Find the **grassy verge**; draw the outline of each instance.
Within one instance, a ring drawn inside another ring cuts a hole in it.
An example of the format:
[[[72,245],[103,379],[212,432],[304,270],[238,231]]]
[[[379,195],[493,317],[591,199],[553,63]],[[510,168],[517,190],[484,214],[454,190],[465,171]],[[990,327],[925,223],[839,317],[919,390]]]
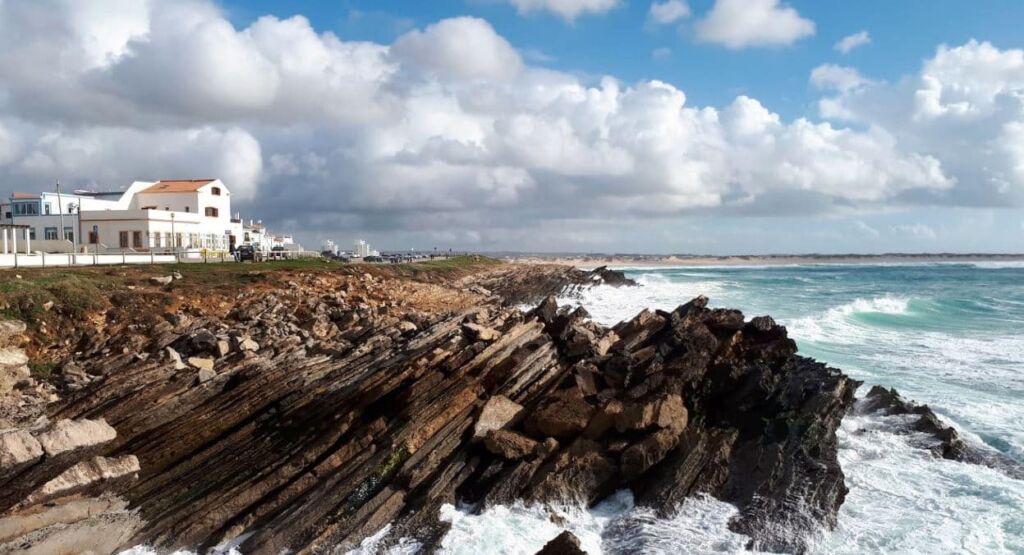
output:
[[[178,272],[185,278],[175,282],[174,289],[183,291],[236,292],[243,286],[256,282],[290,279],[293,273],[333,272],[350,275],[368,273],[381,277],[405,278],[430,281],[456,278],[502,264],[498,259],[470,255],[396,265],[355,263],[348,264],[322,259],[308,259],[273,261],[254,263],[190,263],[155,265],[32,269],[0,270],[0,316],[21,319],[30,325],[45,319],[48,303],[52,302],[65,317],[80,318],[92,311],[102,308],[111,294],[144,284],[149,278]]]

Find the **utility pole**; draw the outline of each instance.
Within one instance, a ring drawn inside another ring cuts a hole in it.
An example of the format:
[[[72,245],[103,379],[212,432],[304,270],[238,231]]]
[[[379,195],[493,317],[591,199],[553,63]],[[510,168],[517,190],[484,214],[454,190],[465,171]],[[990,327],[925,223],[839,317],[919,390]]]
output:
[[[67,238],[64,231],[64,222],[63,213],[62,202],[59,179],[56,182],[56,191],[58,203],[59,223],[60,229],[58,233],[58,238],[63,240]]]

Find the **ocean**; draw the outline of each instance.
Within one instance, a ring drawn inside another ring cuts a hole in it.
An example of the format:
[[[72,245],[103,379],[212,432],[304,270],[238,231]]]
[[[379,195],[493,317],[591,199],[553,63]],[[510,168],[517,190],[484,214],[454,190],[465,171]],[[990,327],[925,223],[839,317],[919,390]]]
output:
[[[669,310],[697,295],[708,295],[711,306],[739,308],[749,317],[767,314],[786,325],[803,354],[825,362],[864,382],[858,394],[863,396],[873,384],[897,388],[904,397],[927,404],[971,442],[1024,461],[1024,263],[969,264],[873,265],[823,265],[626,269],[642,286],[637,288],[599,287],[565,303],[581,303],[597,321],[611,325],[649,307]],[[985,467],[938,459],[910,444],[910,437],[893,433],[895,416],[848,416],[839,431],[840,459],[850,492],[840,512],[838,529],[820,532],[812,540],[812,553],[1024,553],[1024,482]],[[590,553],[742,553],[747,539],[728,531],[727,524],[736,509],[710,498],[690,499],[673,520],[661,520],[634,506],[629,492],[621,492],[592,510],[565,508],[563,517]],[[455,554],[532,553],[559,532],[542,508],[517,506],[494,508],[478,516],[454,509],[444,517],[454,524],[442,551]]]

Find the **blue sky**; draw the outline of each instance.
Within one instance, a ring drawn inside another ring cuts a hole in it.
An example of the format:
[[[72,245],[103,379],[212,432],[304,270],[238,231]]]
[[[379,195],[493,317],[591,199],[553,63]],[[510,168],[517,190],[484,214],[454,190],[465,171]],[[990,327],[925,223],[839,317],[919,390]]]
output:
[[[0,1],[0,180],[19,190],[42,190],[57,177],[72,185],[114,189],[136,179],[219,176],[231,187],[239,210],[314,245],[328,238],[345,245],[360,236],[383,248],[446,247],[485,250],[746,253],[770,252],[1022,251],[1024,235],[1024,3],[1008,1],[562,0],[344,0],[293,2],[221,0]]]
[[[545,57],[533,63],[590,76],[613,75],[627,82],[649,79],[665,80],[685,90],[692,101],[702,105],[723,105],[739,94],[747,94],[769,102],[772,109],[787,118],[814,114],[817,96],[806,80],[812,69],[822,63],[839,62],[856,65],[866,75],[892,81],[918,70],[923,60],[933,55],[938,44],[961,44],[973,38],[990,41],[1003,48],[1024,47],[1024,2],[1009,0],[987,0],[979,3],[948,0],[851,1],[847,0],[789,1],[801,15],[817,23],[815,35],[790,45],[736,51],[711,44],[694,43],[692,17],[678,25],[651,25],[648,19],[651,2],[634,0],[624,1],[604,15],[580,15],[570,26],[555,13],[541,12],[520,16],[514,7],[496,0],[356,0],[277,2],[269,0],[230,1],[224,4],[233,22],[244,27],[262,15],[273,14],[283,18],[298,15],[307,16],[317,30],[335,32],[342,38],[389,43],[412,28],[422,27],[445,18],[470,15],[486,19],[502,36],[526,53],[539,53]],[[873,42],[844,56],[833,49],[837,40],[867,29]],[[707,12],[714,0],[693,0],[687,3],[695,16]],[[660,61],[653,59],[652,52],[660,48],[672,49],[671,59]]]

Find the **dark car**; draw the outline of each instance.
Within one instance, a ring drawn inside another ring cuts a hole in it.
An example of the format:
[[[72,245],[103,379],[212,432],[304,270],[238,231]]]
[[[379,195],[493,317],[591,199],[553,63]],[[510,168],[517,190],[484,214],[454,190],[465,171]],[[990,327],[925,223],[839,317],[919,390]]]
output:
[[[254,247],[250,245],[242,245],[237,247],[235,253],[236,259],[241,262],[247,260],[255,262],[257,260],[257,256],[256,251]]]

